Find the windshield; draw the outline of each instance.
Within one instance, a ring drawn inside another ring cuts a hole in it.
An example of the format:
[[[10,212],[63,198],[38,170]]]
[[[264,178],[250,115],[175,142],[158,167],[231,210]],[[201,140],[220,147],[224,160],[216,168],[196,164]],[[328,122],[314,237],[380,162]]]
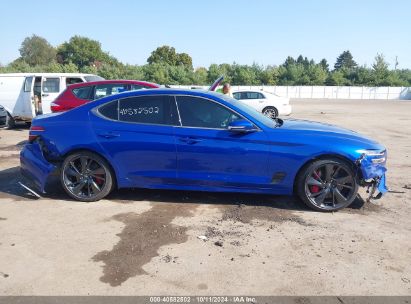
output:
[[[95,75],[91,75],[83,77],[85,78],[86,82],[91,82],[105,80],[105,79],[99,76]]]
[[[238,108],[243,111],[256,120],[262,123],[266,126],[272,128],[274,128],[278,126],[278,122],[275,121],[264,115],[253,108],[235,99],[223,94],[214,93],[215,95],[224,100],[234,105]]]

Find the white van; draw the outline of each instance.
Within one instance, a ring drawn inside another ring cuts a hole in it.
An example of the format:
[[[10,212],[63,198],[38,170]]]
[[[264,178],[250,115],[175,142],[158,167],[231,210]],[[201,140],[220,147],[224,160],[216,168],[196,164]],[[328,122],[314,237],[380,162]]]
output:
[[[23,121],[30,122],[35,116],[43,114],[50,113],[50,103],[68,86],[75,83],[103,80],[103,78],[92,74],[70,73],[11,73],[7,74],[0,74],[0,106],[4,107],[8,113],[6,121],[6,126],[10,128],[13,127],[16,121]]]

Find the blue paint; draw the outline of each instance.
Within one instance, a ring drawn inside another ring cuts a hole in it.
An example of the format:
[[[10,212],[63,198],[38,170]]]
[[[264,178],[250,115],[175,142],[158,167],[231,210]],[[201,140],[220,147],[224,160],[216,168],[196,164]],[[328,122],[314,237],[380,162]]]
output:
[[[40,116],[33,120],[32,125],[42,127],[46,130],[38,133],[54,158],[62,160],[67,154],[75,150],[85,149],[100,154],[110,163],[114,171],[118,188],[137,187],[147,188],[264,193],[291,195],[293,191],[294,181],[300,169],[311,160],[325,155],[342,157],[354,164],[361,156],[360,150],[386,151],[382,145],[353,131],[327,124],[307,121],[290,119],[278,122],[273,121],[238,101],[216,93],[192,90],[157,89],[126,92],[102,98],[67,112]],[[225,129],[210,129],[180,126],[178,114],[174,113],[169,125],[139,124],[106,119],[97,114],[96,109],[100,106],[119,99],[153,95],[163,95],[174,100],[174,96],[186,95],[208,99],[232,110],[248,123],[239,121],[231,125],[249,128],[252,124],[254,129],[243,132]],[[27,144],[21,154],[21,162],[22,170],[33,177],[37,185],[44,189],[45,181],[55,167],[44,158],[37,144]],[[385,163],[373,164],[372,159],[364,158],[360,170],[363,179],[380,178],[385,182]],[[272,177],[279,172],[285,173],[285,177],[278,183],[272,183]]]

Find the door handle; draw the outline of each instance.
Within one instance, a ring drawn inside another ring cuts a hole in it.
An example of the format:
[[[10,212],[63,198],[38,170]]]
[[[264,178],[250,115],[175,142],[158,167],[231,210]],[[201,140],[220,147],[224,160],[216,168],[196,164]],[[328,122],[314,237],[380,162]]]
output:
[[[202,141],[203,140],[191,137],[181,137],[178,139],[182,142],[184,142],[191,145],[191,144],[195,144]]]
[[[48,97],[50,95],[48,94],[42,94],[43,97]]]
[[[99,136],[107,139],[111,138],[115,138],[120,136],[120,134],[112,133],[101,133],[97,135]]]

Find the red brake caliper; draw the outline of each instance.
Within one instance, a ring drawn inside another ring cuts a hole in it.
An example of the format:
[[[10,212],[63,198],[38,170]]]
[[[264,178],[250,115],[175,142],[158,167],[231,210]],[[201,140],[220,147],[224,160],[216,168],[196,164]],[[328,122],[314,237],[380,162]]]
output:
[[[318,193],[320,191],[320,187],[316,185],[311,185],[310,188],[311,193]],[[315,178],[317,181],[320,177],[320,171],[315,171]]]

